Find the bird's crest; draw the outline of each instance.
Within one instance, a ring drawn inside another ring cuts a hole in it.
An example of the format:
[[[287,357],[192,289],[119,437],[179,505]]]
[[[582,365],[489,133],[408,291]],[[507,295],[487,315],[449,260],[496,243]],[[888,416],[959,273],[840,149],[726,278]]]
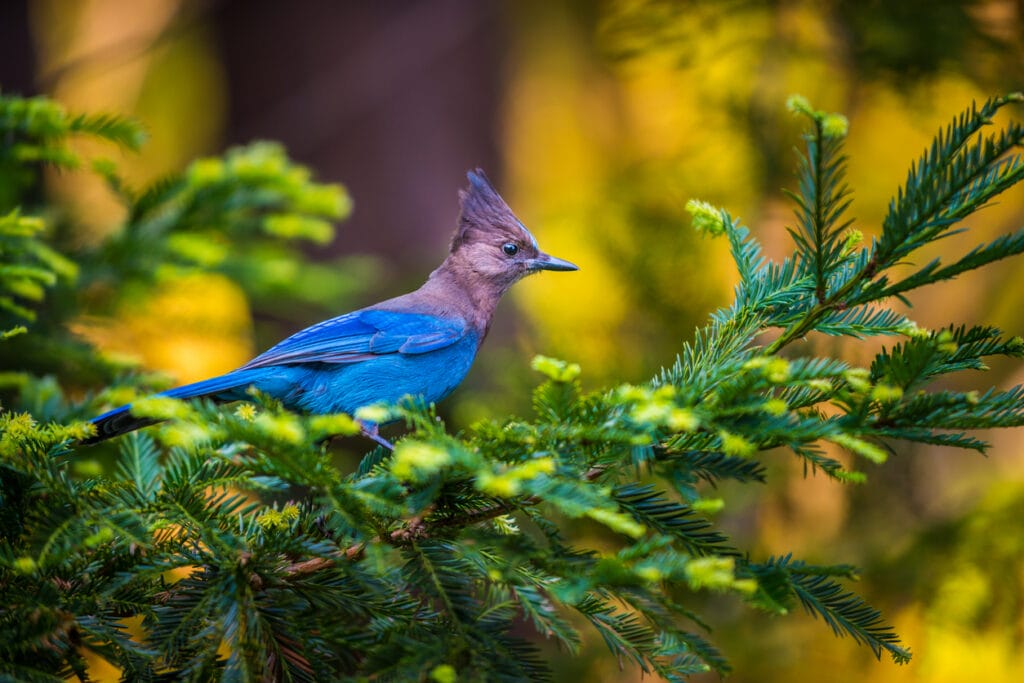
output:
[[[473,232],[498,230],[509,231],[519,229],[526,233],[531,241],[535,241],[491,184],[482,169],[478,168],[467,173],[469,184],[467,188],[459,191],[459,195],[461,211],[457,228],[451,246],[452,251],[468,240]]]

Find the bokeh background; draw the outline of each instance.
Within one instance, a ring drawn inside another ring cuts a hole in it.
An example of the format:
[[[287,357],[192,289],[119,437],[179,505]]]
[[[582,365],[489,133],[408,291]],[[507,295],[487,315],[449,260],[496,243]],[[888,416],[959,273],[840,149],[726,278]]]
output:
[[[849,174],[858,229],[876,235],[890,197],[936,130],[973,100],[1024,87],[1024,0],[681,1],[647,0],[379,0],[367,2],[244,0],[4,0],[0,5],[0,88],[9,93],[52,95],[73,109],[133,114],[147,125],[151,139],[141,154],[119,160],[130,180],[140,184],[182,167],[191,159],[256,139],[279,140],[321,180],[345,184],[356,205],[332,246],[309,251],[312,260],[337,263],[337,281],[328,304],[253,304],[230,280],[213,276],[185,279],[146,297],[125,302],[113,318],[81,325],[83,335],[185,381],[232,369],[283,336],[317,320],[416,287],[441,260],[457,215],[456,193],[468,168],[483,166],[546,250],[579,263],[579,274],[539,276],[516,286],[469,378],[442,409],[455,429],[479,419],[529,411],[530,357],[539,352],[579,361],[588,387],[649,378],[717,307],[728,303],[735,276],[723,244],[698,238],[688,227],[683,206],[690,197],[706,199],[745,219],[776,258],[788,254],[792,212],[780,189],[792,185],[800,128],[783,106],[791,92],[850,117]],[[725,489],[724,524],[761,556],[793,550],[812,561],[850,562],[866,568],[861,591],[887,614],[916,655],[912,664],[897,668],[802,614],[779,620],[760,616],[729,600],[703,598],[716,641],[736,665],[732,681],[1019,681],[1024,668],[1024,453],[1020,430],[987,435],[996,445],[987,459],[946,449],[898,448],[898,458],[868,472],[870,485],[853,488],[806,475],[791,455],[770,453],[771,482],[755,491]],[[1009,334],[1024,334],[1024,271],[1017,259],[916,294],[912,316],[926,328],[955,322],[996,324]],[[77,218],[85,242],[117,226],[120,209],[99,182],[83,173],[51,176],[50,189]],[[1024,223],[1024,193],[1016,190],[973,220],[969,232],[939,244],[935,253],[960,251]],[[560,680],[640,681],[636,668],[619,670],[592,637],[586,655],[561,667]],[[1008,386],[1024,381],[1021,365],[1002,363],[960,379],[963,387]],[[866,365],[880,344],[811,339],[807,344]]]

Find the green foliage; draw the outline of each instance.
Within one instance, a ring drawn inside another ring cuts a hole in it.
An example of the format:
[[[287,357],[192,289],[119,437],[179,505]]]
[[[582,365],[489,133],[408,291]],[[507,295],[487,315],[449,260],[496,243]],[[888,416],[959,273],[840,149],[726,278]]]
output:
[[[618,660],[674,682],[703,671],[728,672],[729,662],[708,640],[696,593],[714,592],[780,616],[800,606],[834,630],[901,664],[911,655],[881,614],[845,586],[857,573],[847,565],[819,566],[787,556],[756,560],[713,519],[726,501],[708,496],[710,483],[765,481],[765,451],[784,447],[813,470],[856,484],[866,475],[831,456],[827,446],[844,448],[872,466],[884,462],[898,440],[986,450],[971,430],[1024,425],[1024,388],[962,392],[932,389],[935,380],[965,369],[983,369],[986,357],[1023,355],[1024,343],[986,327],[922,330],[886,305],[891,298],[1018,252],[1016,238],[998,239],[946,267],[936,264],[900,280],[890,268],[951,229],[1021,177],[1016,148],[1024,131],[1014,123],[994,137],[971,138],[1016,96],[993,100],[960,116],[911,171],[875,241],[863,248],[845,216],[850,191],[843,185],[845,120],[794,98],[790,108],[810,121],[796,201],[795,255],[777,264],[766,259],[752,234],[730,215],[697,201],[689,206],[699,230],[727,236],[741,277],[735,296],[652,382],[583,392],[578,365],[538,356],[533,367],[542,377],[529,418],[497,418],[452,435],[431,409],[414,401],[369,409],[402,420],[408,429],[391,454],[376,447],[355,468],[339,466],[328,437],[357,430],[350,416],[297,416],[258,396],[237,410],[204,402],[139,401],[139,413],[168,420],[153,430],[120,438],[112,468],[90,459],[105,451],[75,446],[89,427],[73,420],[100,412],[121,388],[95,394],[64,393],[82,380],[54,354],[4,380],[20,409],[0,415],[0,675],[31,681],[86,675],[88,652],[115,663],[130,680],[522,680],[546,677],[547,667],[536,641],[547,638],[574,654],[588,633],[598,635]],[[293,237],[323,242],[348,205],[339,189],[316,185],[275,146],[261,144],[195,163],[185,173],[140,192],[130,191],[109,165],[98,168],[129,209],[122,229],[94,250],[73,254],[83,279],[146,286],[170,269],[220,270],[240,279],[256,296],[273,276],[256,266],[264,250]],[[35,307],[46,309],[50,335],[91,302],[71,297],[53,306],[42,290],[75,272],[44,240],[40,223],[15,212],[0,221],[6,313],[31,324]],[[812,332],[853,337],[903,335],[864,369],[835,358],[779,353]],[[110,118],[90,118],[76,128],[126,143],[129,127]],[[569,532],[582,523],[603,537],[602,550],[576,545]],[[45,340],[43,332],[31,329],[0,344]],[[52,133],[45,144],[58,149],[63,137]],[[758,340],[773,329],[780,330],[765,347]],[[121,387],[146,379],[117,376]]]
[[[329,301],[339,293],[338,285],[331,286],[322,268],[303,276],[306,266],[298,249],[286,247],[285,241],[301,240],[322,244],[333,240],[333,222],[346,218],[352,203],[342,187],[311,182],[309,170],[291,162],[279,145],[264,142],[230,150],[223,157],[196,160],[183,173],[166,178],[137,193],[126,186],[111,168],[100,168],[129,212],[122,230],[104,243],[94,258],[106,268],[95,273],[96,280],[110,280],[119,286],[196,268],[221,271],[235,279],[258,299],[273,296],[304,299],[315,302]]]
[[[75,264],[45,244],[39,237],[44,228],[44,222],[38,218],[21,216],[16,209],[0,218],[0,313],[4,319],[2,336],[3,340],[28,331],[24,326],[13,326],[17,321],[32,322],[36,320],[36,311],[30,306],[37,305],[44,297],[46,288],[56,284],[59,276],[73,281],[78,273]]]
[[[51,100],[0,96],[0,212],[0,301],[0,330],[7,343],[0,367],[17,374],[0,375],[0,386],[23,385],[21,372],[59,374],[65,386],[88,387],[128,382],[123,361],[98,354],[69,331],[69,323],[85,316],[109,316],[125,302],[144,298],[156,288],[166,288],[186,274],[217,272],[231,277],[265,310],[285,318],[296,315],[296,303],[312,308],[334,305],[362,287],[371,271],[367,263],[354,259],[319,265],[307,265],[302,243],[322,244],[333,239],[333,222],[344,219],[351,212],[351,201],[342,186],[313,182],[309,170],[292,162],[278,145],[263,142],[230,150],[223,157],[197,160],[184,171],[137,190],[121,177],[114,162],[100,158],[87,163],[68,146],[73,137],[99,139],[134,151],[145,138],[138,123],[113,115],[72,115]],[[99,238],[83,236],[81,227],[70,224],[61,207],[42,202],[46,192],[42,169],[48,165],[63,170],[83,168],[103,178],[124,207],[123,220]],[[46,420],[86,414],[66,405],[62,411],[35,415]],[[29,408],[27,389],[13,399],[11,406]],[[36,335],[19,335],[23,328],[33,328]],[[150,383],[154,378],[139,376],[135,380]]]

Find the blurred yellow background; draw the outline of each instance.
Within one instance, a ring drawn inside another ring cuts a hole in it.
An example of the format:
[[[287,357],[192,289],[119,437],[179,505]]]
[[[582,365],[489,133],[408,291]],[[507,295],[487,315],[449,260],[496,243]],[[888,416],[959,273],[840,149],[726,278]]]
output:
[[[150,0],[35,0],[10,4],[0,35],[28,32],[24,58],[0,65],[0,88],[48,93],[74,109],[130,113],[146,123],[151,138],[141,155],[119,159],[132,183],[151,181],[194,158],[252,138],[280,139],[324,180],[346,183],[357,205],[354,218],[342,226],[330,254],[369,254],[381,264],[359,292],[329,309],[300,313],[323,318],[416,286],[443,256],[465,170],[482,164],[546,250],[580,264],[579,274],[533,278],[513,292],[467,383],[443,407],[456,428],[483,417],[529,411],[530,357],[539,352],[579,361],[592,389],[612,381],[642,381],[664,365],[714,308],[728,304],[736,277],[724,243],[702,240],[689,229],[683,206],[691,196],[708,200],[743,218],[776,259],[788,254],[792,209],[780,190],[792,186],[800,128],[783,107],[787,95],[800,92],[819,108],[843,112],[851,121],[847,149],[857,228],[876,236],[890,198],[934,133],[973,100],[1024,87],[1024,4],[1011,0],[873,2],[582,0],[394,2],[376,3]],[[890,664],[804,615],[770,620],[729,601],[702,598],[718,643],[735,665],[734,681],[1010,681],[1024,672],[1024,454],[1017,431],[988,435],[996,444],[989,459],[947,450],[904,447],[860,489],[810,476],[787,453],[770,453],[771,483],[755,491],[725,489],[724,525],[762,556],[794,550],[812,561],[850,562],[866,568],[862,592],[891,619],[916,657],[905,668]],[[105,348],[134,355],[184,382],[232,369],[278,338],[316,320],[293,312],[254,309],[239,287],[222,277],[173,281],[148,300],[125,299],[115,319],[82,327]],[[915,294],[911,314],[925,328],[955,323],[992,323],[1012,335],[1024,333],[1021,262],[1010,261]],[[82,174],[53,175],[51,187],[90,230],[82,241],[117,227],[121,211],[99,182]],[[1022,225],[1024,193],[1018,188],[971,221],[967,233],[940,243],[935,253],[956,253]],[[562,680],[641,680],[638,669],[613,669],[596,638],[587,639],[588,656],[565,664]],[[812,339],[808,345],[866,365],[881,343]],[[1005,364],[961,378],[964,387],[1008,386],[1024,381],[1024,369]]]

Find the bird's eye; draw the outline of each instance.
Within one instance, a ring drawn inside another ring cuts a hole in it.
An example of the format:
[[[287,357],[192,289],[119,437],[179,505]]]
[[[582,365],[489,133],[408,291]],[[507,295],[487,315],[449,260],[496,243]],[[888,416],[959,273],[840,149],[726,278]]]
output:
[[[514,256],[519,252],[519,248],[516,244],[512,243],[505,243],[502,248],[503,252],[510,257]]]

